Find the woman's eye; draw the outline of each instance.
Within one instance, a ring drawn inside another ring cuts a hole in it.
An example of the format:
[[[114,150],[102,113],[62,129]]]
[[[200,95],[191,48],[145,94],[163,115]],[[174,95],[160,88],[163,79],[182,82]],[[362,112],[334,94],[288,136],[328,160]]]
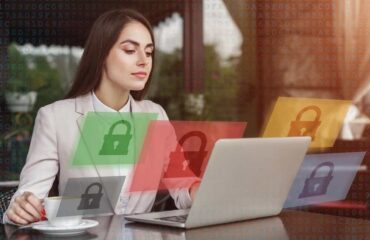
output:
[[[123,50],[126,52],[124,53],[131,54],[135,53],[135,50]]]
[[[153,53],[151,52],[146,52],[146,56],[149,57],[151,57]]]

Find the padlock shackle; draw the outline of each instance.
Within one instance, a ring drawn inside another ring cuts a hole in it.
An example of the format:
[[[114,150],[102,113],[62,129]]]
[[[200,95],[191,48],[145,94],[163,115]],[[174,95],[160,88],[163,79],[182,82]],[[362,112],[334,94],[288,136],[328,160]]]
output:
[[[325,162],[323,163],[322,163],[315,167],[314,171],[312,171],[311,175],[310,173],[310,178],[314,178],[318,169],[325,166],[329,167],[329,171],[327,176],[332,176],[332,175],[334,168],[334,164],[331,162]]]
[[[321,109],[318,107],[314,105],[309,105],[311,106],[308,106],[304,108],[300,111],[296,117],[296,121],[300,121],[302,117],[303,113],[304,113],[310,110],[314,111],[316,113],[316,117],[314,121],[318,122],[320,120],[321,114]]]
[[[120,120],[116,122],[110,127],[108,135],[113,135],[113,132],[117,125],[122,124],[126,126],[126,133],[124,134],[129,134],[131,131],[131,126],[129,122],[125,120],[121,119],[123,120]]]
[[[98,186],[99,190],[95,193],[101,193],[102,191],[102,185],[100,183],[96,182],[94,183],[93,183],[86,188],[85,193],[85,194],[89,194],[91,192],[89,192],[92,187],[94,186]]]
[[[187,133],[179,140],[179,141],[175,151],[177,152],[181,151],[181,149],[185,141],[192,137],[198,137],[201,141],[200,147],[198,152],[204,152],[206,147],[207,142],[207,138],[205,134],[203,132],[199,131],[191,131]]]

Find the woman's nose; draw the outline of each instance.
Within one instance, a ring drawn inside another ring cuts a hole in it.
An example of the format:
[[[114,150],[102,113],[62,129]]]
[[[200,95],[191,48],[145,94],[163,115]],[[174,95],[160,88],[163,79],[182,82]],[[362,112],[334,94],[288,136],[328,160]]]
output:
[[[148,58],[146,56],[145,52],[141,51],[138,52],[138,56],[137,65],[139,66],[143,66],[143,67],[147,65],[148,63]]]

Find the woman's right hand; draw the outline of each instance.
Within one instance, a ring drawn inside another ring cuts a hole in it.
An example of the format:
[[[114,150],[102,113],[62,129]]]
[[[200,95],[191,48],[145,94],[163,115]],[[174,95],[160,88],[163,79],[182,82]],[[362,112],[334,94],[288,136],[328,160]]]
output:
[[[8,219],[17,224],[25,225],[34,222],[41,220],[43,216],[42,212],[43,212],[42,200],[38,199],[33,193],[29,192],[24,192],[23,194],[15,198],[11,205],[9,207],[7,211],[7,215]]]

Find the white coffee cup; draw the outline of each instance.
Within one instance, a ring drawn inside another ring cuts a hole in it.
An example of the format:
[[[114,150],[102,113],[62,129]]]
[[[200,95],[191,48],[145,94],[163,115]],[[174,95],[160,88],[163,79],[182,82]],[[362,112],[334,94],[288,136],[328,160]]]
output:
[[[62,201],[66,201],[67,203],[65,204],[69,204],[70,201],[71,205],[72,206],[76,205],[73,203],[81,201],[80,200],[80,198],[68,198],[60,196],[56,197],[48,197],[44,199],[44,209],[45,207],[46,216],[49,222],[52,226],[59,227],[64,227],[75,226],[81,223],[82,217],[82,215],[70,216],[62,216],[64,217],[57,216],[59,208],[60,205]]]

